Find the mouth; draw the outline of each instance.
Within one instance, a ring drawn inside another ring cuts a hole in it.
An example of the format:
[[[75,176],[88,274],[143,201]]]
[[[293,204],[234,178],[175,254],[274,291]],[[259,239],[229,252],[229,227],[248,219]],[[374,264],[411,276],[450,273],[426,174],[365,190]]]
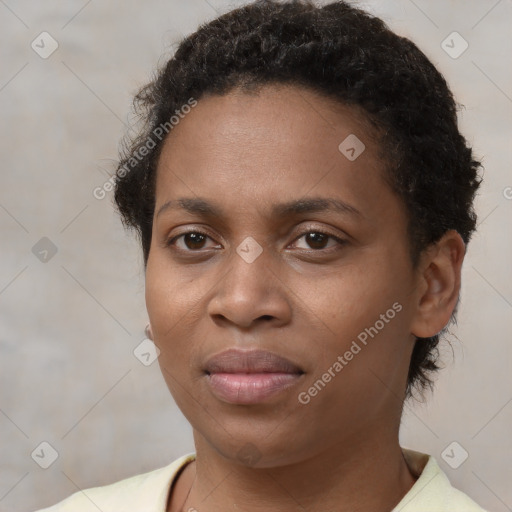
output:
[[[230,349],[211,358],[206,364],[204,370],[210,389],[217,398],[225,402],[235,404],[255,404],[263,402],[279,393],[283,392],[296,385],[301,379],[304,372],[300,367],[288,360],[271,352],[259,350],[249,350]]]

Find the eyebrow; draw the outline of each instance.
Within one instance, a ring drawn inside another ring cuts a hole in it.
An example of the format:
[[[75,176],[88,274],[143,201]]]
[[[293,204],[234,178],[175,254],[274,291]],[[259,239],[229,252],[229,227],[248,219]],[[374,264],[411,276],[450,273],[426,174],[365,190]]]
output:
[[[332,212],[351,215],[357,217],[363,218],[362,213],[353,206],[341,200],[335,198],[311,197],[273,205],[271,211],[271,215],[275,217],[285,217],[307,213]],[[166,211],[173,209],[182,209],[192,214],[197,214],[210,217],[225,218],[226,216],[222,209],[203,198],[179,198],[173,201],[169,200],[159,208],[156,217],[157,218]]]

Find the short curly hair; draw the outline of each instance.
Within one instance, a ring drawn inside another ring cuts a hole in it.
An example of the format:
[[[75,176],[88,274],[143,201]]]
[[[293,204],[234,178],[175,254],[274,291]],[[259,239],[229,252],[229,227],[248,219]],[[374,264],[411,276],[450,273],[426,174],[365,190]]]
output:
[[[455,229],[467,245],[476,226],[473,200],[481,181],[478,171],[481,165],[459,131],[457,121],[458,108],[443,76],[413,42],[392,32],[382,20],[341,0],[319,6],[308,0],[258,0],[229,12],[199,27],[197,31],[182,40],[174,54],[155,74],[153,80],[139,90],[134,99],[134,110],[142,124],[136,137],[125,137],[120,147],[120,157],[114,179],[114,201],[125,227],[135,229],[142,246],[145,268],[150,250],[155,202],[155,182],[157,163],[165,138],[153,136],[192,98],[198,100],[205,95],[223,95],[238,87],[245,91],[269,84],[287,84],[312,90],[346,105],[356,106],[364,112],[372,125],[379,129],[386,168],[386,181],[406,206],[411,259],[414,268],[423,250],[436,241],[448,230]],[[415,388],[421,392],[434,386],[430,375],[438,370],[438,342],[446,328],[434,337],[416,339],[407,378],[406,399]]]

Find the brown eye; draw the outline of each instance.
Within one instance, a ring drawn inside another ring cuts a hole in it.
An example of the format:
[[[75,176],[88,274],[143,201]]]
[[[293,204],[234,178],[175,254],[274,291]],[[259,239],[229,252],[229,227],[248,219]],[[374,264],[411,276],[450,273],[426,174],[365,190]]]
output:
[[[187,252],[194,252],[204,248],[205,241],[210,238],[207,234],[201,232],[195,231],[191,231],[189,232],[183,233],[172,238],[165,244],[168,246],[176,246],[179,250]],[[182,239],[181,248],[176,242]]]
[[[327,242],[330,237],[322,233],[312,232],[304,235],[309,246],[315,249],[324,249]]]
[[[323,232],[318,230],[311,230],[304,233],[296,239],[296,241],[304,239],[308,247],[298,247],[304,249],[313,249],[314,251],[329,250],[333,248],[327,246],[329,239],[335,240],[335,244],[340,246],[346,243],[346,241],[328,233]]]
[[[207,237],[204,235],[200,233],[188,233],[184,235],[184,239],[183,239],[186,246],[191,249],[198,249],[202,248]]]
[[[341,246],[347,242],[331,234],[316,230],[311,230],[304,233],[296,239],[296,244],[298,240],[304,239],[307,245],[306,247],[299,247],[299,249],[311,250],[314,252],[319,252],[323,250],[328,251],[337,249],[336,245]],[[197,231],[189,231],[173,237],[166,242],[167,247],[174,246],[178,251],[187,252],[198,252],[208,247],[204,245],[208,239],[212,240],[210,236],[205,233]],[[331,238],[334,242],[333,246],[329,247],[328,243]]]

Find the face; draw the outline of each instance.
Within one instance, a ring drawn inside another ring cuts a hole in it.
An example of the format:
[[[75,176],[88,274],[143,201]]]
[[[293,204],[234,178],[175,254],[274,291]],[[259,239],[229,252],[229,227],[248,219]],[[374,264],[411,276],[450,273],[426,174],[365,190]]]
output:
[[[383,179],[384,169],[380,148],[362,114],[307,90],[284,86],[265,86],[257,95],[234,91],[226,95],[205,97],[175,126],[165,142],[157,168],[155,216],[146,273],[146,302],[163,376],[175,400],[197,434],[223,456],[234,459],[251,449],[257,466],[268,467],[297,462],[326,451],[362,444],[378,431],[398,427],[413,342],[410,299],[416,283],[410,259],[404,207]]]

